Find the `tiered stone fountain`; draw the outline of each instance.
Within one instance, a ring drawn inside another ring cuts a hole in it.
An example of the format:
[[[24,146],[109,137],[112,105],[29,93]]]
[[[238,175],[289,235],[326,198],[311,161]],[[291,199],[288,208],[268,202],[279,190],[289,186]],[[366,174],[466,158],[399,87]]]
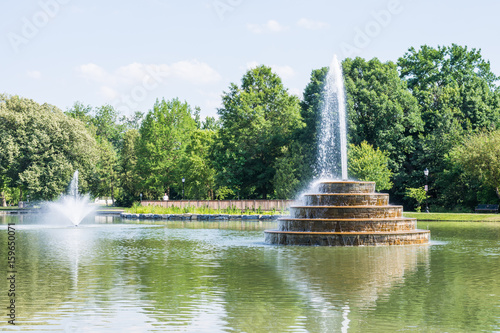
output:
[[[317,193],[305,194],[302,205],[290,207],[290,217],[282,218],[278,221],[278,230],[265,230],[265,242],[271,244],[300,245],[349,246],[374,245],[404,245],[429,243],[430,231],[416,229],[416,219],[403,217],[403,206],[388,205],[389,198],[388,194],[375,193],[375,182],[338,181],[318,183]]]

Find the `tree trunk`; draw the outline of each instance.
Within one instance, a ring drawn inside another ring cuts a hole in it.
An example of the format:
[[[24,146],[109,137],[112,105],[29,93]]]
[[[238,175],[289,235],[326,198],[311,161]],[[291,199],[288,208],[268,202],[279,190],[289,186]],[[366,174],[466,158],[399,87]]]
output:
[[[5,192],[3,190],[0,195],[1,201],[1,206],[3,207],[7,207],[6,198]]]
[[[498,198],[500,199],[500,194],[499,187],[496,187],[495,190]]]

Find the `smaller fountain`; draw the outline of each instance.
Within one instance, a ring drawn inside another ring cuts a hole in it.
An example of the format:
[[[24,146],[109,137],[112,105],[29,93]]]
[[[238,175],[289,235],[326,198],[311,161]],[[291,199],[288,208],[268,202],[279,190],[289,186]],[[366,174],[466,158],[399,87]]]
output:
[[[90,200],[88,195],[81,196],[78,191],[78,170],[76,170],[69,185],[68,194],[63,196],[56,202],[49,203],[49,207],[51,211],[56,212],[63,215],[72,222],[75,227],[79,225],[83,218],[95,210],[92,206],[89,205]]]

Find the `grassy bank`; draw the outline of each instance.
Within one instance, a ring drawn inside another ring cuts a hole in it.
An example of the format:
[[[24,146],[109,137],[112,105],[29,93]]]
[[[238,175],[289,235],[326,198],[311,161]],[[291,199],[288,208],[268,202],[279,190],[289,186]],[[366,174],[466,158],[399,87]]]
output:
[[[289,211],[264,211],[260,209],[250,209],[242,210],[234,207],[225,209],[214,209],[206,207],[199,207],[187,206],[182,208],[176,207],[168,207],[168,208],[156,206],[143,206],[135,204],[131,208],[125,209],[125,212],[135,214],[185,214],[187,213],[204,215],[202,214],[219,214],[242,215],[286,215]]]
[[[500,222],[500,214],[486,214],[464,213],[442,213],[408,212],[404,212],[404,217],[416,218],[420,221],[457,221],[480,222]]]

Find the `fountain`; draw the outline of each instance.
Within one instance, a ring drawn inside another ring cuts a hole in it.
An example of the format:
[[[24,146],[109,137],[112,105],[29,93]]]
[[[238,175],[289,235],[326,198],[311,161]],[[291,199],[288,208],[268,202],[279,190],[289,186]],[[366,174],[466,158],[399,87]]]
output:
[[[297,206],[290,207],[290,217],[278,219],[278,230],[265,230],[265,242],[271,244],[298,245],[352,246],[371,245],[403,245],[429,243],[430,231],[416,229],[416,219],[403,217],[403,207],[389,205],[389,194],[375,193],[375,182],[349,181],[347,173],[347,148],[345,95],[340,61],[335,56],[326,77],[324,95],[324,103],[321,114],[321,124],[318,136],[318,150],[317,173],[320,179],[315,181],[308,193],[303,195]]]
[[[71,182],[70,182],[67,195],[63,195],[57,202],[53,202],[49,203],[49,209],[65,216],[68,220],[72,222],[74,226],[78,226],[85,216],[89,214],[94,211],[94,207],[89,205],[89,196],[87,195],[81,196],[78,191],[78,170],[76,170],[73,175]]]

